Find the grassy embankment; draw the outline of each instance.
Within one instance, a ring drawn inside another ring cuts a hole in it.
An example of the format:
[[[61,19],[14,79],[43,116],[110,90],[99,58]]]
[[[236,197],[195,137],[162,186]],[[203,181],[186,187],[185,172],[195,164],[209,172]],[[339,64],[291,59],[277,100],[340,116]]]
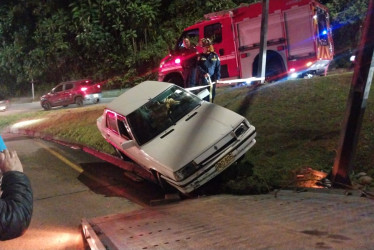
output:
[[[295,171],[308,167],[318,170],[329,172],[332,168],[339,141],[341,128],[351,81],[352,73],[343,74],[266,85],[251,93],[248,88],[219,88],[216,99],[216,103],[232,110],[246,117],[257,128],[257,143],[246,155],[241,163],[231,167],[218,178],[220,191],[232,193],[254,193],[265,192],[275,187],[283,186],[294,178]],[[41,111],[21,116],[10,116],[0,120],[0,129],[21,120],[44,119],[26,127],[31,129],[54,135],[65,140],[87,145],[106,152],[113,153],[111,147],[104,141],[96,127],[96,119],[101,115],[104,106],[92,107],[88,106],[84,108],[60,109],[47,112]],[[373,105],[374,97],[369,95],[368,105],[365,114],[354,164],[354,172],[364,171],[373,177],[374,173],[374,114]]]

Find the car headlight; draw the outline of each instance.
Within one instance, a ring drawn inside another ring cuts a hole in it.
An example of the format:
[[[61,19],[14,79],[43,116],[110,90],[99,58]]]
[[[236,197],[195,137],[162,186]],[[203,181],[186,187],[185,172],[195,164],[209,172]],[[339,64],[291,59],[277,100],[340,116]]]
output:
[[[234,131],[235,137],[237,138],[239,137],[247,131],[249,127],[244,122],[240,124]]]
[[[198,167],[196,163],[192,162],[190,162],[190,163],[186,165],[179,170],[175,172],[174,171],[174,176],[177,181],[180,181],[188,177],[197,171]]]

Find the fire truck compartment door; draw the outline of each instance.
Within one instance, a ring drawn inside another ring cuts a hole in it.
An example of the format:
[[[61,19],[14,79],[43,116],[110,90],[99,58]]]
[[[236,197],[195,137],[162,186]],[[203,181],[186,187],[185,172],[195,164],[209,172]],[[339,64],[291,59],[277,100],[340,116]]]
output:
[[[261,16],[251,19],[246,19],[238,24],[239,40],[239,46],[241,47],[246,46],[251,47],[255,44],[259,45],[260,41],[261,25]],[[281,18],[281,13],[275,13],[268,16],[268,25],[267,40],[277,40],[281,38],[284,38],[282,25]]]
[[[246,19],[238,23],[237,26],[239,37],[239,48],[248,48],[249,50],[244,49],[240,53],[240,57],[239,57],[241,69],[241,78],[247,78],[253,76],[252,65],[256,57],[259,53],[260,40],[261,30],[261,16],[250,19]],[[267,41],[277,40],[285,38],[282,25],[281,18],[281,13],[275,13],[268,16],[268,24]],[[267,49],[273,49],[268,46]]]
[[[287,36],[288,44],[289,56],[293,56],[300,57],[307,56],[315,53],[314,46],[314,37],[312,27],[312,22],[310,10],[308,5],[297,8],[293,8],[285,12],[285,21]]]

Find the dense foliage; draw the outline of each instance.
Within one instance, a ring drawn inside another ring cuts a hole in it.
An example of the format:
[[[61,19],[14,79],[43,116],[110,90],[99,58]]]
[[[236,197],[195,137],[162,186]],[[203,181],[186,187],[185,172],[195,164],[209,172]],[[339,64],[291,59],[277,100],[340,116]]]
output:
[[[239,1],[231,0],[193,0],[187,1],[173,0],[45,0],[0,0],[0,92],[4,95],[15,96],[29,94],[31,82],[35,83],[36,91],[43,92],[43,88],[47,88],[61,81],[86,77],[90,77],[96,80],[109,80],[107,85],[119,83],[123,85],[140,77],[155,78],[155,71],[161,58],[167,54],[183,28],[201,19],[204,14],[238,6],[240,2],[252,3],[256,0]],[[334,23],[342,26],[334,30],[336,46],[339,50],[353,47],[356,40],[356,31],[360,25],[368,0],[349,1],[343,0],[325,1],[331,9]],[[347,39],[342,34],[351,34],[351,38]],[[350,33],[346,32],[351,29]]]
[[[335,45],[335,52],[337,56],[335,62],[335,64],[341,67],[345,67],[348,66],[349,60],[350,55],[354,53],[354,48],[356,48],[358,44],[361,34],[364,19],[367,11],[369,0],[328,0],[326,4],[330,11],[331,17],[331,22],[333,29],[333,37]]]

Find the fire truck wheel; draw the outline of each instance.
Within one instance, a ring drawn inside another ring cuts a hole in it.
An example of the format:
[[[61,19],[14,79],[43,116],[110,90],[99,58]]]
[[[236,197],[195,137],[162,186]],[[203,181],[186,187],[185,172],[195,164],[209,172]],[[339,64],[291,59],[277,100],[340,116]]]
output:
[[[274,61],[270,61],[269,64],[266,65],[266,80],[270,82],[272,82],[280,79],[282,76],[284,72],[282,68],[283,68],[281,63],[279,61],[275,60]]]
[[[175,84],[181,87],[184,87],[184,81],[182,77],[180,75],[174,74],[175,75],[171,75],[166,78],[165,77],[165,82],[167,82]]]
[[[273,82],[278,80],[285,76],[286,70],[282,60],[282,58],[278,53],[274,51],[269,50],[267,51],[266,64],[266,73],[265,77],[267,82]],[[252,67],[254,74],[252,75],[257,76],[259,60],[259,55],[257,55],[253,63],[253,69]]]

